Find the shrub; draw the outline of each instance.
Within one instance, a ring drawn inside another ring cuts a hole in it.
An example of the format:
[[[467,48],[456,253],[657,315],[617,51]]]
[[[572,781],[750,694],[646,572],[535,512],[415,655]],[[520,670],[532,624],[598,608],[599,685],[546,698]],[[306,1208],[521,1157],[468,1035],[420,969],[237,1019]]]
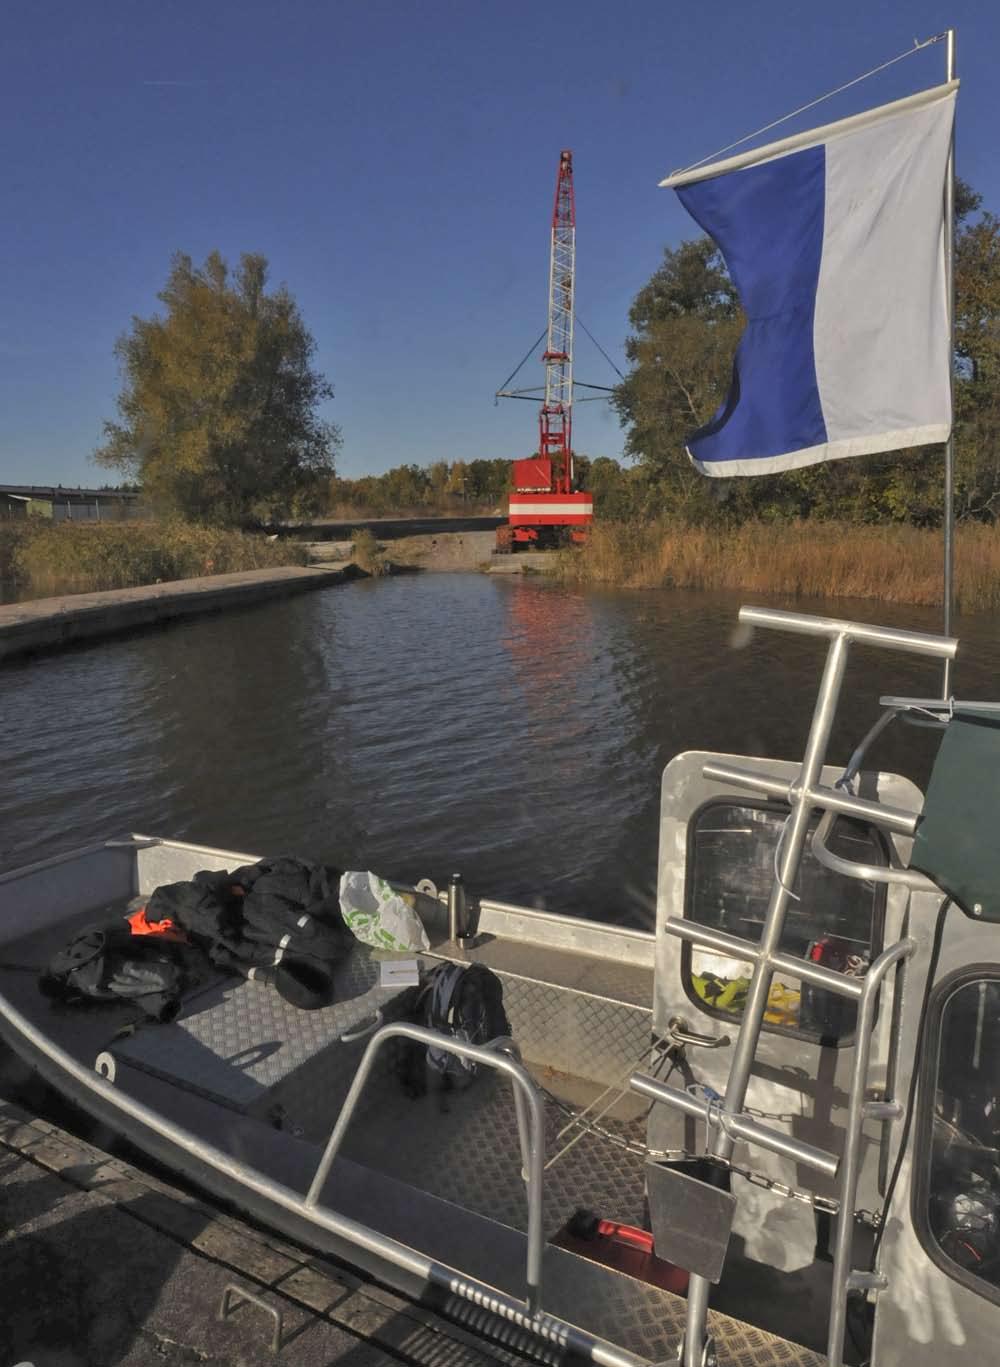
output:
[[[79,524],[29,520],[10,554],[12,580],[38,593],[81,592],[137,586],[199,576],[306,563],[307,551],[299,544],[244,533],[190,525],[178,522],[148,523]]]

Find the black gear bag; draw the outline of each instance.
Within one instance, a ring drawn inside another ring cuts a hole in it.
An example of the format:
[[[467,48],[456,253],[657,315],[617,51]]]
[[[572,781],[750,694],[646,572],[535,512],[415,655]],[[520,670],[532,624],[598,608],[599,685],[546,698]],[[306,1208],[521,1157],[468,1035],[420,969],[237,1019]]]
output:
[[[445,962],[434,968],[421,987],[411,1019],[416,1023],[471,1044],[485,1045],[497,1039],[510,1037],[510,1024],[503,1006],[503,991],[500,979],[485,966],[478,964],[467,965]],[[464,1090],[477,1078],[481,1067],[473,1060],[463,1058],[442,1048],[408,1042],[399,1063],[399,1070],[405,1090],[414,1097],[429,1090]]]

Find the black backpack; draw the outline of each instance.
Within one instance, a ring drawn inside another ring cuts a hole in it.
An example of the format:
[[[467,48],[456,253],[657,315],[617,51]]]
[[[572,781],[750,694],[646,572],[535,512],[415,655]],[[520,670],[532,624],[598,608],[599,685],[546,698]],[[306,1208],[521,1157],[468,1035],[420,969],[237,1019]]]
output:
[[[496,975],[481,964],[466,965],[444,962],[433,969],[419,991],[412,1019],[417,1023],[475,1045],[485,1045],[496,1039],[510,1037],[510,1024],[503,1007],[502,983]],[[441,1049],[412,1042],[399,1061],[399,1069],[405,1090],[412,1096],[425,1094],[429,1086],[445,1091],[466,1089],[481,1072],[478,1063]]]

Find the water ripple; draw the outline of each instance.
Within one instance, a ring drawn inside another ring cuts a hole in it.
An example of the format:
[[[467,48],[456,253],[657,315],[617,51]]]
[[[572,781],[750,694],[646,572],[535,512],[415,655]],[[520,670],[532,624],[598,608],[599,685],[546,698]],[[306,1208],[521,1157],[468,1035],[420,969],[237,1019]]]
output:
[[[756,635],[747,645],[733,640],[737,596],[660,592],[587,593],[532,582],[461,575],[380,580],[198,621],[6,668],[0,675],[0,712],[5,742],[0,797],[0,865],[9,868],[125,829],[142,829],[260,853],[288,850],[406,878],[445,877],[459,867],[476,890],[562,911],[649,925],[653,911],[660,770],[677,751],[696,748],[797,757],[808,727],[823,648],[803,638]],[[934,667],[859,651],[852,661],[833,753],[844,758],[875,714],[879,692],[934,692]],[[1000,657],[995,621],[974,617],[961,625],[967,641],[956,672],[963,696],[990,696]],[[881,762],[923,782],[934,750],[931,736],[887,735]],[[935,630],[930,611],[839,603],[799,608]]]

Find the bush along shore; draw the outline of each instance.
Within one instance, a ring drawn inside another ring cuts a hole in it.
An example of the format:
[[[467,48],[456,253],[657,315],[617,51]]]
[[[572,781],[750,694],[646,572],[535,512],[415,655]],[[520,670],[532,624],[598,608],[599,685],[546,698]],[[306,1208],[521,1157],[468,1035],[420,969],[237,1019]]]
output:
[[[729,529],[692,527],[663,519],[595,523],[584,548],[561,553],[559,571],[565,580],[577,583],[635,588],[678,587],[701,589],[739,589],[751,593],[811,597],[842,597],[934,606],[942,601],[942,531],[898,525],[862,526],[832,521],[749,522]],[[1000,612],[1000,527],[964,523],[956,532],[955,581],[957,609],[968,612]]]
[[[291,540],[269,540],[264,536],[174,522],[79,524],[33,519],[0,524],[0,581],[35,596],[126,588],[201,576],[307,564],[307,550]]]

